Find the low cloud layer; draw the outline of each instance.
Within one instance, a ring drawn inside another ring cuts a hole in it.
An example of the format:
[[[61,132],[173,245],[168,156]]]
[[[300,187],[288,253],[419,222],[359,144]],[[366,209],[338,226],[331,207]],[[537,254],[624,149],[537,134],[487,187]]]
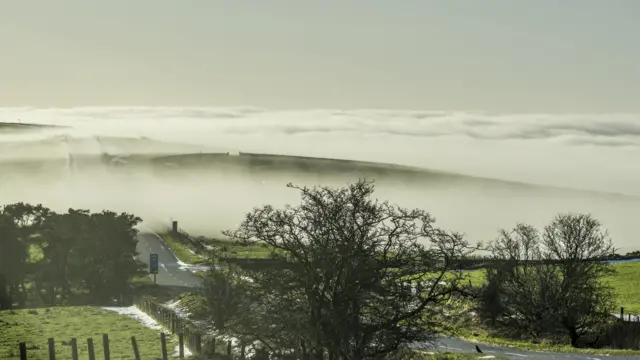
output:
[[[72,126],[73,130],[57,130],[58,133],[72,133],[79,136],[100,135],[142,137],[189,144],[211,150],[266,152],[377,161],[419,166],[476,175],[553,185],[640,194],[640,161],[640,114],[564,114],[499,114],[455,112],[383,110],[338,110],[272,111],[256,108],[153,108],[138,107],[95,108],[56,109],[0,108],[0,121],[19,121]],[[23,135],[22,139],[37,135]]]
[[[583,115],[561,115],[539,114],[523,115],[385,110],[343,110],[275,111],[253,108],[87,108],[53,109],[0,108],[0,121],[60,125],[68,127],[38,131],[0,131],[0,163],[21,158],[48,158],[61,160],[53,167],[25,171],[0,168],[0,202],[24,201],[43,202],[61,210],[68,206],[131,211],[144,216],[148,226],[166,225],[172,217],[198,232],[218,234],[221,229],[233,227],[252,206],[268,203],[296,202],[296,196],[283,186],[290,180],[313,184],[324,180],[287,174],[269,179],[256,179],[246,174],[229,174],[204,170],[174,176],[159,175],[144,170],[115,174],[98,166],[76,169],[76,158],[81,154],[181,153],[245,151],[385,162],[501,179],[640,196],[640,115],[623,114]],[[421,207],[433,212],[443,226],[468,233],[474,239],[485,240],[494,236],[498,227],[509,227],[519,220],[541,226],[561,211],[593,212],[609,228],[620,247],[635,248],[636,221],[640,214],[638,200],[616,201],[586,196],[556,198],[533,193],[488,190],[479,185],[472,188],[457,188],[448,184],[408,185],[398,183],[381,186],[379,196],[409,207]]]

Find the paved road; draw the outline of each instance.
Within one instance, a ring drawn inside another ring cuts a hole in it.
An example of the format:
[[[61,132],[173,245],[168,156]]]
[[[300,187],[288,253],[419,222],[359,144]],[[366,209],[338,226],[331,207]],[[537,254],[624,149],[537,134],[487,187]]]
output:
[[[475,347],[477,344],[488,360],[493,356],[498,356],[510,359],[525,360],[545,360],[549,359],[580,360],[633,360],[640,359],[640,356],[620,356],[598,355],[592,355],[572,353],[558,353],[535,351],[522,350],[518,349],[492,346],[473,343],[458,339],[445,337],[440,337],[435,345],[428,345],[421,347],[426,351],[432,351],[466,353],[476,353]]]
[[[159,261],[159,272],[157,275],[157,284],[164,286],[175,286],[192,288],[201,286],[201,279],[194,275],[190,272],[180,266],[178,260],[168,247],[157,235],[150,233],[139,233],[137,249],[139,253],[139,259],[149,265],[149,255],[157,252]]]

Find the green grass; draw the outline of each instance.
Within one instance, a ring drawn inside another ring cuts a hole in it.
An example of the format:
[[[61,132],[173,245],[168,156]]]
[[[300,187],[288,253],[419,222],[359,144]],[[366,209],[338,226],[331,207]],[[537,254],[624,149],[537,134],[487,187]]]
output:
[[[544,340],[539,342],[535,342],[524,340],[509,339],[491,336],[489,332],[480,328],[474,328],[473,330],[465,329],[459,329],[457,334],[460,338],[471,342],[475,342],[503,347],[507,347],[530,350],[545,351],[561,353],[574,353],[598,355],[640,355],[640,350],[614,349],[604,349],[574,348],[567,344],[556,344],[550,341]]]
[[[640,354],[640,351],[633,350],[587,349],[577,349],[567,345],[560,345],[545,341],[534,343],[530,341],[522,340],[509,339],[493,336],[485,329],[474,326],[471,330],[468,325],[460,328],[460,336],[468,340],[486,343],[532,350],[542,350],[558,352],[571,352],[593,354]],[[611,265],[616,269],[617,273],[604,279],[607,282],[613,287],[616,294],[617,308],[615,311],[619,311],[619,307],[624,307],[627,314],[640,314],[640,262],[630,262],[628,263],[619,263]],[[484,270],[476,270],[468,272],[473,285],[481,286],[484,282]]]
[[[62,341],[68,341],[72,338],[77,338],[80,358],[88,358],[86,338],[92,337],[94,344],[96,357],[101,358],[103,352],[102,341],[102,333],[109,334],[111,359],[134,359],[130,337],[135,336],[137,340],[140,354],[143,359],[156,359],[161,357],[160,332],[145,327],[137,321],[127,316],[95,307],[54,307],[48,308],[12,311],[8,310],[0,311],[0,359],[19,359],[19,350],[18,343],[24,341],[27,345],[28,360],[48,359],[48,338],[55,338],[56,356],[60,359],[71,359],[71,348],[62,344]],[[168,351],[172,354],[176,344],[175,339],[169,338]]]
[[[268,258],[271,251],[267,244],[256,244],[245,246],[229,240],[211,239],[207,239],[208,244],[214,246],[219,257],[236,258]]]
[[[203,263],[205,259],[202,257],[191,252],[191,251],[187,245],[181,242],[172,235],[167,233],[160,234],[160,236],[179,260],[187,264],[199,264]]]
[[[606,279],[609,283],[615,289],[618,308],[623,306],[625,309],[625,313],[634,314],[640,314],[640,262],[631,262],[627,263],[622,263],[614,264],[613,267],[617,270],[617,274]]]
[[[615,289],[618,311],[620,307],[625,307],[625,313],[632,314],[640,314],[640,262],[630,262],[626,263],[619,263],[611,265],[618,273],[604,279]],[[469,272],[470,279],[473,285],[480,286],[484,283],[484,270],[474,270]]]

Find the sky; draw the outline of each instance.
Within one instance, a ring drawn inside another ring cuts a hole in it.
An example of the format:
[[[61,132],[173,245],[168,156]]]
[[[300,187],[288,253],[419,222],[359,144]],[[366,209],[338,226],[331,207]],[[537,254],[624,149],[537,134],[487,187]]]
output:
[[[166,106],[254,106],[275,109],[339,108],[344,109],[366,108],[448,110],[480,110],[494,112],[579,113],[640,113],[640,21],[640,2],[634,0],[438,1],[420,0],[386,1],[379,0],[319,1],[112,0],[108,1],[65,0],[53,1],[3,0],[0,4],[0,106],[66,107],[123,105]]]

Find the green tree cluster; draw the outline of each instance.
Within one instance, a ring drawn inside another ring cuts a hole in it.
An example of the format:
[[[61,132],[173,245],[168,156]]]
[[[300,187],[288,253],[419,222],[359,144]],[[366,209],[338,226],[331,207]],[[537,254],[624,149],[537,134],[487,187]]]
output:
[[[136,260],[137,226],[142,220],[131,214],[106,211],[95,213],[80,209],[70,209],[65,213],[57,213],[40,204],[16,203],[0,207],[0,310],[16,306],[23,307],[30,301],[51,306],[67,303],[73,296],[84,296],[92,301],[103,302],[120,298],[127,292],[130,279],[144,272],[144,267]]]

